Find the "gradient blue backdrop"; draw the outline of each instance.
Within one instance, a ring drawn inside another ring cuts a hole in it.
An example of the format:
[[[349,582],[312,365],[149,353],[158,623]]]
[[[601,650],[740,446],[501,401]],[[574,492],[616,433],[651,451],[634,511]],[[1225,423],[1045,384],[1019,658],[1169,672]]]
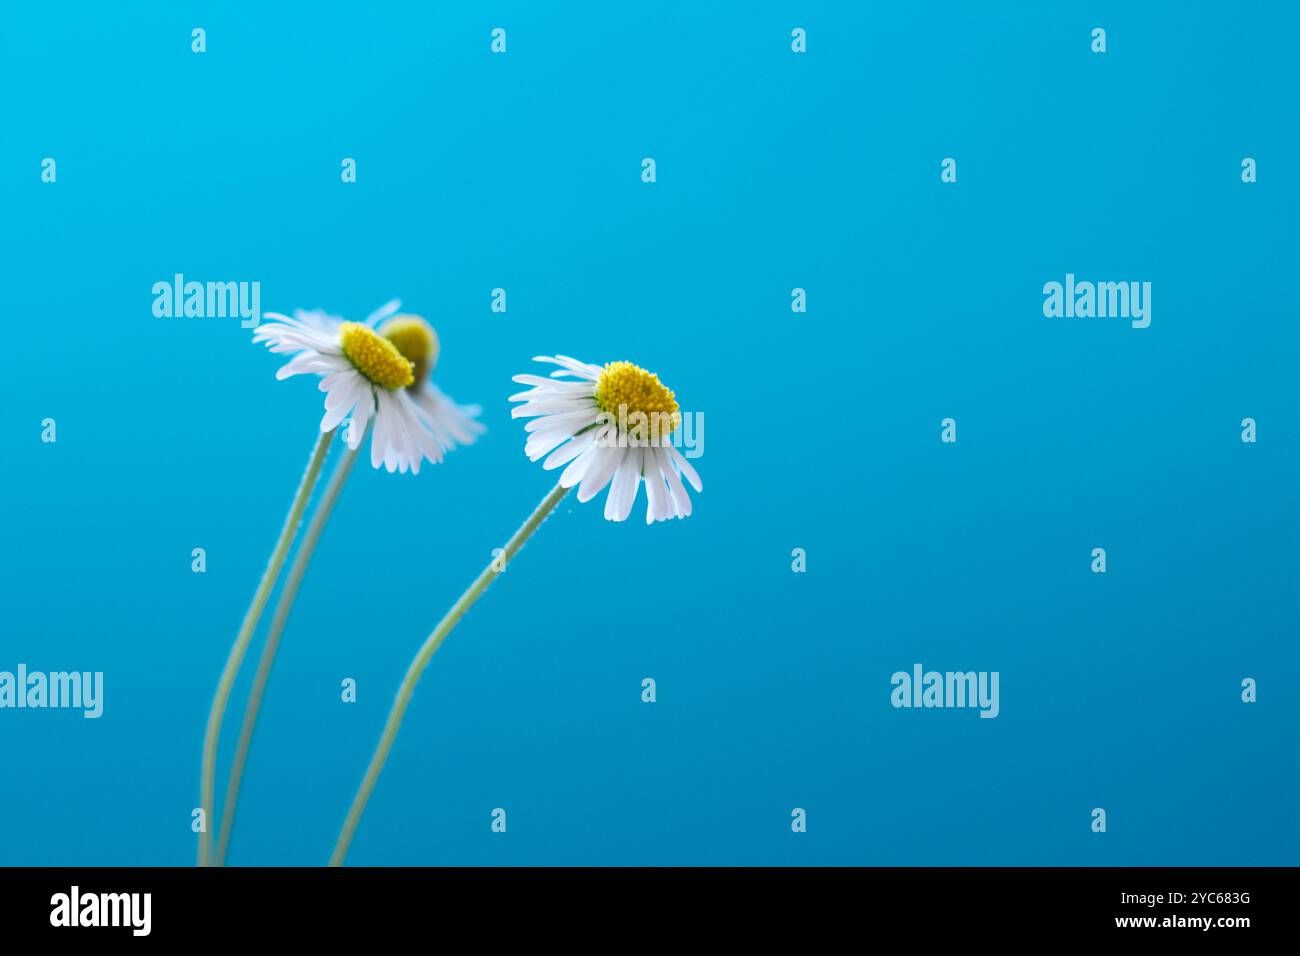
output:
[[[264,310],[319,306],[357,318],[393,295],[437,324],[445,348],[437,380],[458,399],[483,403],[488,435],[415,478],[357,469],[320,547],[292,617],[250,765],[231,863],[323,863],[409,658],[437,619],[550,486],[509,416],[510,379],[539,352],[635,361],[657,371],[707,423],[694,517],[662,526],[605,523],[599,505],[567,501],[448,641],[428,670],[352,850],[354,864],[1287,864],[1300,863],[1297,617],[1297,72],[1294,4],[710,4],[250,4],[157,2],[66,11],[28,4],[5,11],[0,38],[0,254],[4,275],[0,668],[103,670],[107,710],[98,722],[71,712],[0,711],[0,864],[190,864],[202,730],[215,682],[305,461],[322,408],[313,381],[275,382],[276,364],[234,320],[155,319],[150,287],[171,277],[261,282]],[[891,709],[889,675],[913,665],[1001,671],[1001,715]],[[1043,318],[1041,285],[1065,275],[1153,282],[1152,326]],[[227,728],[227,757],[247,686],[244,674]],[[489,53],[489,30],[508,29],[508,54]],[[958,420],[959,443],[940,444],[940,419]],[[1240,182],[1241,157],[1258,159],[1259,183]],[[508,834],[489,832],[492,808],[508,809]],[[958,159],[959,183],[939,182],[944,156]],[[339,702],[342,677],[359,681],[357,704]],[[1089,573],[1092,548],[1108,549],[1107,574]],[[495,286],[509,290],[508,314],[488,310]],[[1245,676],[1259,680],[1259,703],[1238,700]],[[1109,833],[1090,832],[1090,810],[1107,808]],[[1108,53],[1089,52],[1092,27],[1108,30]],[[790,53],[794,26],[808,29],[808,54]],[[358,183],[340,183],[342,157],[358,160]],[[58,420],[58,444],[40,443],[42,418]],[[1245,416],[1260,423],[1257,445],[1238,439]],[[658,160],[658,183],[640,182],[642,157]],[[642,677],[658,680],[658,703],[640,702]],[[808,833],[791,833],[791,808],[807,809]],[[789,310],[794,286],[808,289],[807,314]],[[193,547],[207,549],[208,573],[190,573]],[[45,156],[58,160],[58,183],[39,181]],[[208,53],[190,52],[194,26],[207,29]],[[808,572],[790,573],[794,547],[807,549]]]

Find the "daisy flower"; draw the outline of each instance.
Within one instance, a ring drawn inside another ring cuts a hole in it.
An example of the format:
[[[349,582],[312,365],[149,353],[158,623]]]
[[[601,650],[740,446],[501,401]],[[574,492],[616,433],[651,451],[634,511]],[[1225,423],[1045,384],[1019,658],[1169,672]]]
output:
[[[513,418],[533,418],[524,428],[529,434],[524,451],[533,462],[545,457],[543,468],[549,470],[564,466],[559,485],[568,488],[578,485],[578,500],[586,502],[610,486],[603,513],[608,520],[623,521],[629,516],[642,481],[647,493],[646,523],[690,516],[692,508],[682,477],[699,493],[703,487],[697,472],[672,444],[670,437],[680,424],[680,411],[673,392],[661,383],[656,375],[623,360],[596,367],[565,356],[539,356],[533,360],[559,366],[549,378],[528,374],[514,376],[514,382],[533,387],[510,397],[510,401],[523,403],[512,409]]]
[[[423,413],[423,420],[445,453],[459,446],[472,444],[487,429],[475,419],[481,414],[480,406],[460,406],[434,384],[430,377],[440,354],[440,343],[436,333],[429,323],[419,316],[410,314],[395,315],[378,326],[378,333],[392,343],[402,355],[412,363],[414,380],[407,390],[418,409]]]
[[[424,671],[448,635],[576,484],[578,501],[589,501],[608,486],[610,492],[604,501],[604,516],[617,523],[628,518],[642,481],[646,487],[646,524],[690,515],[690,499],[681,480],[683,476],[697,492],[704,490],[698,475],[669,440],[682,421],[676,398],[655,375],[627,361],[593,366],[564,355],[542,356],[535,360],[560,366],[547,378],[535,375],[515,375],[515,381],[533,388],[510,397],[510,401],[524,403],[512,411],[513,418],[530,418],[525,452],[535,461],[545,456],[544,468],[565,468],[556,484],[467,589],[423,642],[407,670],[379,739],[330,856],[330,866],[342,866],[354,837]]]
[[[325,487],[282,587],[250,691],[232,764],[215,852],[206,833],[201,839],[201,862],[223,864],[231,839],[243,772],[283,630],[318,541],[343,488],[372,418],[371,463],[376,467],[418,473],[422,459],[437,463],[448,450],[471,443],[486,429],[474,419],[480,412],[476,406],[458,406],[428,379],[440,353],[437,335],[428,323],[416,315],[397,315],[401,303],[394,299],[357,324],[319,310],[296,310],[292,318],[268,312],[273,322],[260,325],[253,341],[266,343],[273,352],[295,354],[276,376],[281,379],[306,372],[321,375],[320,389],[326,393],[325,414],[320,424],[320,447],[326,447],[334,429],[351,413],[354,422],[347,434],[347,448]],[[209,726],[203,773],[204,808],[213,805],[216,746],[231,683],[249,643],[243,631],[228,662]],[[266,600],[263,596],[251,621],[254,627]]]
[[[422,404],[411,390],[416,385],[415,364],[374,328],[375,323],[393,314],[400,305],[395,299],[361,323],[342,321],[321,311],[301,313],[295,318],[271,312],[254,333],[254,341],[265,343],[273,353],[291,353],[294,357],[276,372],[278,380],[310,372],[322,377],[319,388],[326,393],[325,412],[319,428],[328,433],[350,415],[353,427],[348,430],[348,448],[358,448],[372,419],[371,466],[405,473],[408,469],[417,474],[423,459],[437,464],[453,443],[446,438],[472,439],[473,431],[464,425],[473,409],[461,409],[448,401],[437,402],[438,395]]]
[[[342,865],[398,733],[420,677],[444,640],[576,484],[580,501],[588,501],[609,485],[604,517],[618,522],[628,518],[642,481],[647,488],[647,523],[691,515],[691,502],[682,481],[683,477],[699,492],[703,488],[697,473],[668,440],[682,420],[675,396],[655,375],[629,362],[613,362],[600,367],[560,355],[535,360],[560,366],[549,378],[533,375],[515,376],[514,381],[532,387],[509,400],[524,403],[513,409],[513,416],[534,419],[525,426],[529,434],[525,450],[534,462],[545,456],[544,469],[564,468],[559,480],[431,632],[417,652],[402,681],[375,750],[343,824],[330,859],[330,866]]]

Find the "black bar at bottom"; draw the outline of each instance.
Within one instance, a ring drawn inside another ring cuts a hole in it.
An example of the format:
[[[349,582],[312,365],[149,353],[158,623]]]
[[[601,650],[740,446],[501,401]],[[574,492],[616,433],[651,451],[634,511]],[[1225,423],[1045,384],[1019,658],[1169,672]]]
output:
[[[928,939],[967,935],[971,940],[1110,936],[1185,940],[1195,936],[1229,942],[1244,934],[1286,932],[1297,868],[823,868],[819,869],[625,868],[321,869],[311,868],[17,868],[0,870],[0,926],[6,940],[72,938],[91,945],[111,937],[206,943],[276,939],[333,944],[352,939],[371,940],[438,931],[428,942],[449,941],[442,933],[472,928],[482,941],[497,941],[502,933],[524,930],[536,941],[599,931],[612,944],[620,931],[650,940],[672,927],[691,927],[743,936],[845,930],[860,938],[900,931]]]

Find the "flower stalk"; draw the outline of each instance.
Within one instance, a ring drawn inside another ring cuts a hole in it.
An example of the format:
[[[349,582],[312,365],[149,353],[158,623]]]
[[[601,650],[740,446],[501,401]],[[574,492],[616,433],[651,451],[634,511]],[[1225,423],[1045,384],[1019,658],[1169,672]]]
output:
[[[214,865],[223,866],[226,858],[236,813],[243,772],[251,745],[267,683],[276,658],[283,631],[319,539],[352,469],[358,454],[357,448],[347,447],[327,484],[293,560],[277,602],[250,692],[230,773],[221,820]]]
[[[446,614],[420,648],[404,676],[375,751],[343,825],[329,862],[330,866],[342,866],[358,825],[394,742],[416,686],[428,663],[451,631],[497,576],[565,496],[569,489],[557,484],[507,543],[502,554],[488,565]]]
[[[253,634],[280,572],[324,463],[334,432],[330,430],[320,432],[274,548],[221,674],[206,726],[201,769],[201,807],[205,816],[203,828],[199,835],[199,866],[212,865],[212,839],[211,830],[214,814],[216,760],[222,722],[233,685]]]

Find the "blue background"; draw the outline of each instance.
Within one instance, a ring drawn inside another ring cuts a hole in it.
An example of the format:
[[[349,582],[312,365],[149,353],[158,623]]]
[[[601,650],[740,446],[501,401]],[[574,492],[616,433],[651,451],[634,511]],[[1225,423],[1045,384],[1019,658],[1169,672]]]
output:
[[[0,711],[0,864],[191,864],[202,730],[218,675],[303,467],[322,408],[314,379],[273,380],[277,365],[233,319],[155,319],[150,286],[169,279],[261,281],[264,311],[320,306],[357,319],[393,295],[437,325],[444,349],[436,380],[459,401],[483,403],[488,435],[414,478],[357,468],[318,550],[289,625],[246,777],[232,864],[324,863],[408,660],[436,620],[550,487],[505,399],[534,354],[562,352],[596,363],[625,357],[656,371],[707,424],[693,517],[652,527],[603,521],[600,502],[566,501],[433,659],[351,851],[355,864],[1298,864],[1297,448],[1297,13],[1294,4],[662,4],[639,5],[149,3],[63,11],[30,4],[6,11],[0,37],[0,235],[5,291],[0,668],[103,670],[106,712]],[[891,708],[889,676],[913,665],[1001,672],[1001,715]],[[1043,318],[1041,286],[1069,271],[1082,279],[1151,281],[1152,324]],[[232,750],[256,643],[229,712],[222,758]],[[489,53],[490,29],[508,29],[508,53]],[[1240,182],[1242,157],[1258,159],[1259,183]],[[958,183],[940,183],[941,158],[958,159]],[[1108,53],[1089,52],[1092,27],[1108,30]],[[1090,573],[1092,548],[1107,548],[1109,572]],[[1092,807],[1108,810],[1108,833],[1090,832]],[[58,420],[58,443],[40,443],[42,418]],[[358,703],[340,703],[342,678],[358,680]],[[808,30],[808,54],[790,52],[793,27]],[[808,289],[808,313],[790,312],[793,287]],[[490,832],[492,808],[507,808],[508,833]],[[808,833],[791,833],[791,808],[807,809]],[[960,441],[940,443],[940,419],[952,416]],[[1258,704],[1238,698],[1246,676],[1259,680]],[[644,676],[658,680],[658,703],[640,702]],[[358,182],[340,182],[342,157],[357,159]],[[658,183],[640,182],[644,156],[657,159]],[[190,572],[193,547],[207,549],[207,574]],[[508,313],[489,311],[496,286],[508,289]],[[1258,444],[1240,442],[1246,416],[1258,420]],[[207,29],[207,53],[190,52],[194,26]],[[45,156],[58,161],[57,183],[39,181]],[[790,572],[795,547],[807,549],[807,573]]]

